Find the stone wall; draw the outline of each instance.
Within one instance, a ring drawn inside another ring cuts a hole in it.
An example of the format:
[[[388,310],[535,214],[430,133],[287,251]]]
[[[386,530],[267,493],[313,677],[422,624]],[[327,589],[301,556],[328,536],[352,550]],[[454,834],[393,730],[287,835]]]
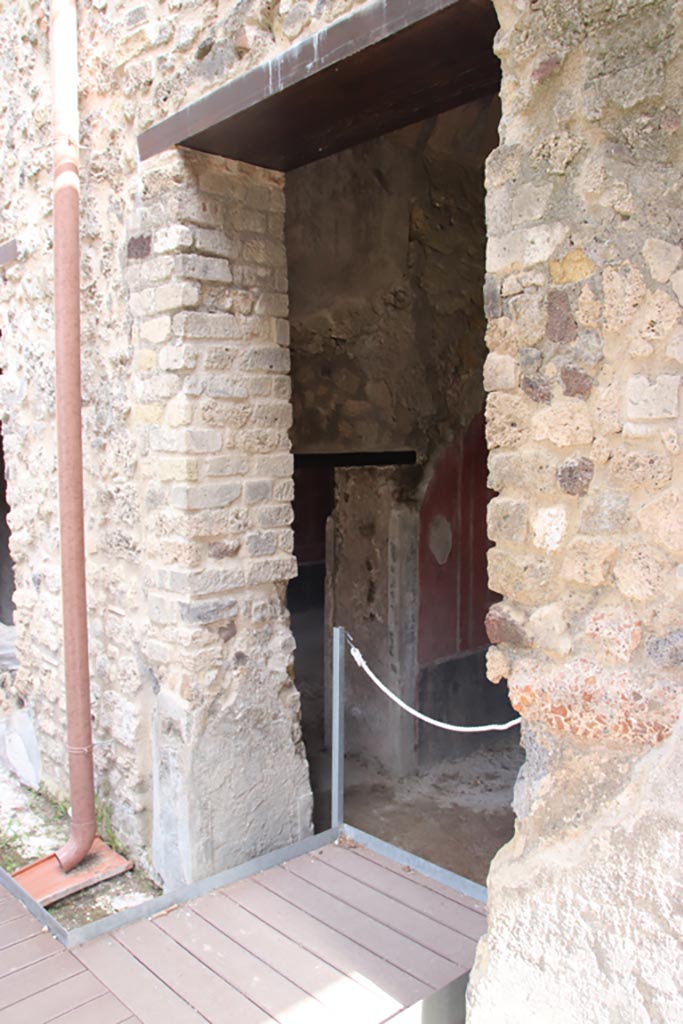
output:
[[[490,677],[508,677],[513,702],[525,717],[528,760],[517,790],[518,833],[494,861],[490,875],[490,928],[479,949],[470,995],[472,1024],[566,1021],[681,1021],[680,932],[671,900],[681,877],[681,809],[668,795],[681,750],[680,717],[683,704],[681,577],[681,410],[683,263],[681,244],[681,4],[668,2],[594,3],[583,0],[525,4],[500,0],[498,48],[503,66],[501,145],[487,163],[489,357],[486,364],[491,484],[501,495],[490,505],[490,584],[505,597],[490,620]]]
[[[148,870],[171,880],[246,856],[308,830],[308,786],[298,736],[296,696],[288,681],[291,639],[284,620],[282,591],[292,557],[284,552],[279,574],[263,568],[275,536],[285,545],[289,522],[250,525],[260,514],[242,489],[226,508],[226,515],[241,506],[242,563],[254,558],[254,569],[236,611],[236,630],[254,622],[254,638],[269,634],[272,654],[245,707],[235,704],[234,715],[271,716],[282,750],[284,776],[293,786],[289,820],[266,814],[262,822],[235,822],[216,839],[207,802],[230,808],[215,778],[209,778],[201,806],[188,807],[186,791],[173,789],[179,803],[164,804],[169,783],[186,773],[193,793],[210,745],[200,752],[202,729],[178,680],[195,673],[195,690],[216,688],[216,672],[246,674],[245,666],[216,667],[223,643],[208,624],[181,622],[178,634],[198,642],[195,660],[186,651],[161,679],[157,661],[178,651],[160,647],[167,586],[186,586],[186,604],[194,606],[202,595],[179,579],[194,570],[194,538],[181,532],[168,538],[152,529],[152,514],[192,518],[183,501],[210,500],[209,492],[234,495],[240,470],[227,468],[232,452],[192,451],[194,427],[187,423],[186,451],[164,451],[169,429],[181,431],[192,399],[197,398],[197,418],[220,416],[224,395],[184,395],[177,381],[197,377],[182,346],[165,345],[159,331],[172,301],[187,302],[187,315],[208,311],[230,287],[237,304],[258,291],[259,232],[264,210],[246,206],[225,229],[225,240],[252,230],[253,266],[240,268],[241,281],[211,280],[216,254],[182,241],[197,215],[190,211],[175,242],[171,233],[150,256],[159,277],[157,325],[150,328],[144,296],[131,305],[128,290],[144,290],[134,276],[146,257],[128,239],[146,234],[133,226],[152,199],[154,172],[137,166],[136,135],[179,107],[353,8],[353,2],[273,4],[258,0],[218,5],[191,0],[144,4],[79,0],[82,197],[82,346],[86,532],[93,705],[98,796],[110,806],[117,836]],[[4,84],[0,100],[0,239],[18,238],[19,260],[0,271],[1,401],[16,582],[17,645],[21,668],[3,693],[3,713],[13,714],[20,706],[38,731],[43,782],[54,794],[66,795],[64,712],[54,418],[54,351],[51,282],[51,118],[48,64],[48,3],[44,0],[0,3],[1,70]],[[242,424],[247,464],[263,439],[263,474],[277,485],[287,452],[269,448],[268,427],[257,420]],[[169,819],[177,810],[179,853],[173,864],[168,850],[152,852],[162,813]],[[180,841],[195,813],[202,841],[194,859]],[[227,423],[197,424],[210,448],[232,426]],[[207,286],[196,302],[199,259],[206,257]],[[178,275],[178,291],[163,291],[165,266]],[[264,287],[261,302],[282,301],[286,283],[281,269],[278,300]],[[220,555],[208,556],[209,533],[203,553],[222,567],[235,536]],[[272,690],[258,713],[253,709],[264,685]],[[265,379],[270,368],[255,365],[244,373]],[[158,452],[148,446],[155,427],[160,436]],[[248,793],[256,793],[258,779],[242,780]],[[257,172],[252,187],[271,189]],[[177,560],[176,576],[158,574]],[[248,757],[244,748],[234,748],[236,761]],[[282,487],[272,501],[289,502]],[[208,716],[212,698],[207,696],[201,714]],[[236,640],[234,654],[250,656]],[[155,486],[149,478],[159,467],[160,478]],[[228,372],[216,364],[214,378]]]
[[[407,467],[373,467],[336,470],[336,503],[332,526],[332,555],[328,568],[330,576],[327,614],[328,626],[341,625],[348,629],[372,668],[387,685],[405,700],[415,703],[416,682],[417,552],[417,515],[401,498],[400,489]],[[390,774],[400,777],[415,770],[415,722],[370,685],[365,673],[348,658],[346,673],[346,712],[345,751],[377,763]]]
[[[481,410],[485,327],[481,296],[484,258],[483,163],[497,140],[498,99],[482,100],[352,148],[287,174],[287,248],[290,271],[294,424],[291,437],[296,452],[414,450],[422,466]]]
[[[683,372],[681,313],[681,0],[495,0],[502,26],[498,46],[504,69],[502,145],[488,163],[488,404],[491,484],[501,495],[490,509],[490,583],[506,600],[489,619],[492,679],[508,676],[514,700],[526,718],[529,759],[517,794],[518,832],[491,870],[490,935],[481,945],[471,988],[470,1019],[484,1021],[680,1022],[679,935],[671,893],[680,881],[680,811],[674,800],[681,755],[681,535],[680,377]],[[140,169],[134,145],[138,131],[357,6],[350,1],[209,4],[195,0],[80,3],[83,194],[83,382],[89,602],[98,792],[112,806],[117,834],[150,870],[169,881],[189,878],[306,832],[311,808],[290,673],[291,638],[283,611],[285,582],[292,571],[287,514],[291,465],[284,424],[258,420],[288,402],[280,178],[219,162],[174,156]],[[47,4],[42,0],[0,6],[1,238],[18,238],[19,260],[0,272],[2,399],[20,665],[7,706],[23,705],[38,726],[45,783],[56,793],[65,790],[53,380],[49,85],[47,69]],[[284,780],[291,798],[257,813],[259,796]]]

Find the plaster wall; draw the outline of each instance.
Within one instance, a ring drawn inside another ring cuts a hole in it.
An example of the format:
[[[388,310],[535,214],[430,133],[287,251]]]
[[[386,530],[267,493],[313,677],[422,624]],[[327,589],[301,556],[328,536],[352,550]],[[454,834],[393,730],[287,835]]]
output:
[[[517,835],[494,859],[489,878],[489,932],[481,943],[469,988],[470,1022],[677,1022],[683,1020],[680,906],[682,816],[678,792],[683,694],[680,585],[682,480],[680,383],[682,370],[681,125],[682,4],[666,2],[594,3],[583,0],[530,4],[497,1],[501,26],[496,45],[503,67],[501,146],[487,162],[488,275],[486,285],[489,355],[485,366],[491,486],[501,494],[489,508],[489,584],[505,597],[489,616],[490,678],[508,677],[512,701],[524,716],[527,759],[516,792]]]
[[[491,496],[486,487],[487,457],[484,433],[484,417],[482,413],[447,447],[437,455],[419,511],[418,562],[418,636],[416,697],[420,710],[436,720],[471,725],[510,720],[513,716],[504,683],[498,687],[487,685],[485,670],[487,641],[485,626],[486,611],[499,596],[488,591],[486,563],[487,554],[486,517],[487,502]],[[420,723],[418,747],[421,768],[453,759],[472,749],[510,743],[515,733],[455,734]]]

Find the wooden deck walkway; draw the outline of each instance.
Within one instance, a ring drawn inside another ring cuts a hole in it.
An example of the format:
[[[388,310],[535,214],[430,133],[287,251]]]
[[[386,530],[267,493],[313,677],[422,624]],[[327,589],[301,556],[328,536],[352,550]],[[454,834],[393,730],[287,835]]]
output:
[[[242,1024],[380,1024],[470,970],[478,937],[486,930],[483,904],[360,846],[330,845],[158,915],[66,951],[17,900],[0,888],[0,1024]]]

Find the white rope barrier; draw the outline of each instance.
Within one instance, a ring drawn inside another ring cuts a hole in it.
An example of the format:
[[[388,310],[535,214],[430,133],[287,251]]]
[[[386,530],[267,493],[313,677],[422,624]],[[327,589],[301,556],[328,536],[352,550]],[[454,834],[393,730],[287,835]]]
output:
[[[352,658],[378,688],[391,700],[409,714],[426,723],[448,731],[460,733],[477,733],[493,731],[505,731],[512,728],[521,723],[521,718],[516,718],[505,723],[495,723],[479,726],[463,726],[442,722],[432,718],[411,707],[395,694],[372,672],[359,649],[355,645],[347,632],[346,636]]]

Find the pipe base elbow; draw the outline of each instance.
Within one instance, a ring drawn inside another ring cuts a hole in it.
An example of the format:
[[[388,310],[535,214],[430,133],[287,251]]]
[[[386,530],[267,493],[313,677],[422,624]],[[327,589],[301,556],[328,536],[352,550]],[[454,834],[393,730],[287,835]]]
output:
[[[65,873],[78,866],[89,852],[96,836],[96,827],[94,821],[80,824],[72,823],[71,834],[67,843],[55,854]]]

